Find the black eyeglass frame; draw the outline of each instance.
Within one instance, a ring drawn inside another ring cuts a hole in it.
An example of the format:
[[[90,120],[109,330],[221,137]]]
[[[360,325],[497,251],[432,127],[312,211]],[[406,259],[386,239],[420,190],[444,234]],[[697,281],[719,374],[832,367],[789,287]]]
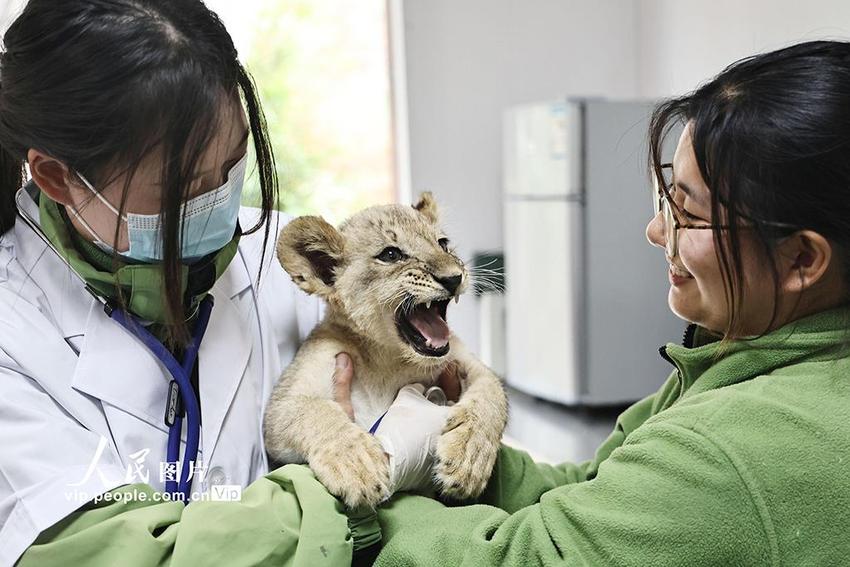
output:
[[[730,225],[716,224],[695,224],[682,221],[685,215],[675,202],[670,192],[675,183],[671,173],[671,181],[668,188],[663,179],[659,180],[657,176],[654,176],[653,183],[655,189],[653,199],[655,217],[661,211],[665,229],[665,235],[666,251],[669,258],[675,258],[678,253],[678,230],[683,229],[701,230],[710,229],[715,229],[719,230],[728,229]],[[766,221],[756,221],[765,225],[788,230],[799,230],[800,227],[786,223]],[[663,163],[659,166],[663,169],[673,169],[673,163]]]

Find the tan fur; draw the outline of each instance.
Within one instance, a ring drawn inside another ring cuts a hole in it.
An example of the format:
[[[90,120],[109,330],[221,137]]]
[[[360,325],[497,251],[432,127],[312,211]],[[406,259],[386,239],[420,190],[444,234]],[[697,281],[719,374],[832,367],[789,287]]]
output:
[[[399,336],[394,316],[406,297],[417,303],[447,298],[447,289],[434,278],[463,276],[456,295],[467,289],[469,276],[463,264],[451,249],[444,251],[438,241],[444,236],[438,225],[437,205],[427,192],[414,207],[393,205],[371,207],[353,216],[337,230],[319,217],[299,217],[288,224],[280,235],[277,251],[281,263],[298,286],[325,299],[328,306],[325,318],[309,336],[273,392],[264,417],[265,446],[273,459],[279,462],[308,462],[321,482],[350,507],[375,506],[389,495],[386,458],[378,441],[366,430],[385,412],[402,386],[412,383],[432,384],[451,361],[461,368],[463,395],[452,409],[437,446],[434,478],[439,491],[453,498],[469,498],[481,494],[492,471],[507,418],[507,401],[500,380],[482,363],[469,354],[454,334],[449,338],[450,352],[442,357],[422,356]],[[351,397],[357,423],[352,423],[333,397],[332,376],[337,352],[350,353],[355,371]],[[410,258],[393,264],[375,258],[389,245],[405,252]]]

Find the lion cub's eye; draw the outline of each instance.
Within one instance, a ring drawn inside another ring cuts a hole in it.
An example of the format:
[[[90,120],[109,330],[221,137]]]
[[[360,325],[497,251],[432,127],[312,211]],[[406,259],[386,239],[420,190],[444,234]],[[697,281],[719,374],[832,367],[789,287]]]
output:
[[[448,238],[439,238],[438,243],[442,249],[446,252],[448,252],[448,248],[449,240]]]
[[[395,247],[386,247],[376,258],[379,260],[386,262],[397,262],[401,260],[406,258],[406,256],[399,248]]]

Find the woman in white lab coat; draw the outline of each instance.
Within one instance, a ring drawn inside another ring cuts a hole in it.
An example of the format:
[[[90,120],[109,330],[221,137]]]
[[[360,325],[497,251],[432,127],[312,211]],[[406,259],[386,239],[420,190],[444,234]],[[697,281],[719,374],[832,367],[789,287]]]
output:
[[[272,154],[257,94],[220,20],[198,0],[32,0],[6,33],[0,68],[0,565],[101,564],[349,564],[353,552],[373,544],[379,536],[374,515],[356,516],[325,491],[305,466],[291,465],[270,472],[262,438],[262,411],[272,386],[320,315],[319,303],[298,291],[274,259],[273,244],[283,220],[273,211],[277,190]],[[238,502],[162,501],[169,482],[175,478],[166,449],[175,418],[181,414],[176,391],[187,418],[181,439],[188,442],[193,402],[201,427],[191,485],[177,496],[187,498],[229,485],[218,497],[242,496]],[[214,301],[195,363],[183,370],[199,399],[190,399],[164,361],[188,356],[210,295]],[[260,209],[239,209],[249,139],[256,153],[262,197]],[[171,352],[155,355],[149,339]],[[33,179],[26,185],[25,162]]]

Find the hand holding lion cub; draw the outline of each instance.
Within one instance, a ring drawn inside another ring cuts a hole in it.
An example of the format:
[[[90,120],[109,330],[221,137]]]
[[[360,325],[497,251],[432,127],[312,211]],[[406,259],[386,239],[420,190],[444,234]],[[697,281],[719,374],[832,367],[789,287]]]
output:
[[[367,430],[390,407],[399,389],[408,384],[432,385],[450,363],[460,368],[462,394],[451,410],[436,445],[433,479],[438,492],[461,499],[479,495],[485,487],[493,468],[507,417],[507,401],[499,378],[467,351],[446,325],[446,314],[450,299],[456,299],[467,289],[469,276],[462,261],[453,253],[437,222],[436,204],[427,192],[415,206],[392,205],[372,207],[355,215],[337,229],[318,217],[299,217],[284,227],[278,242],[278,258],[295,283],[305,291],[321,296],[327,303],[327,315],[306,340],[272,394],[264,419],[265,444],[271,457],[278,462],[308,462],[319,480],[350,507],[375,506],[389,496],[389,472],[383,446]],[[334,400],[333,372],[336,353],[349,352],[357,375],[350,391],[355,423]]]

